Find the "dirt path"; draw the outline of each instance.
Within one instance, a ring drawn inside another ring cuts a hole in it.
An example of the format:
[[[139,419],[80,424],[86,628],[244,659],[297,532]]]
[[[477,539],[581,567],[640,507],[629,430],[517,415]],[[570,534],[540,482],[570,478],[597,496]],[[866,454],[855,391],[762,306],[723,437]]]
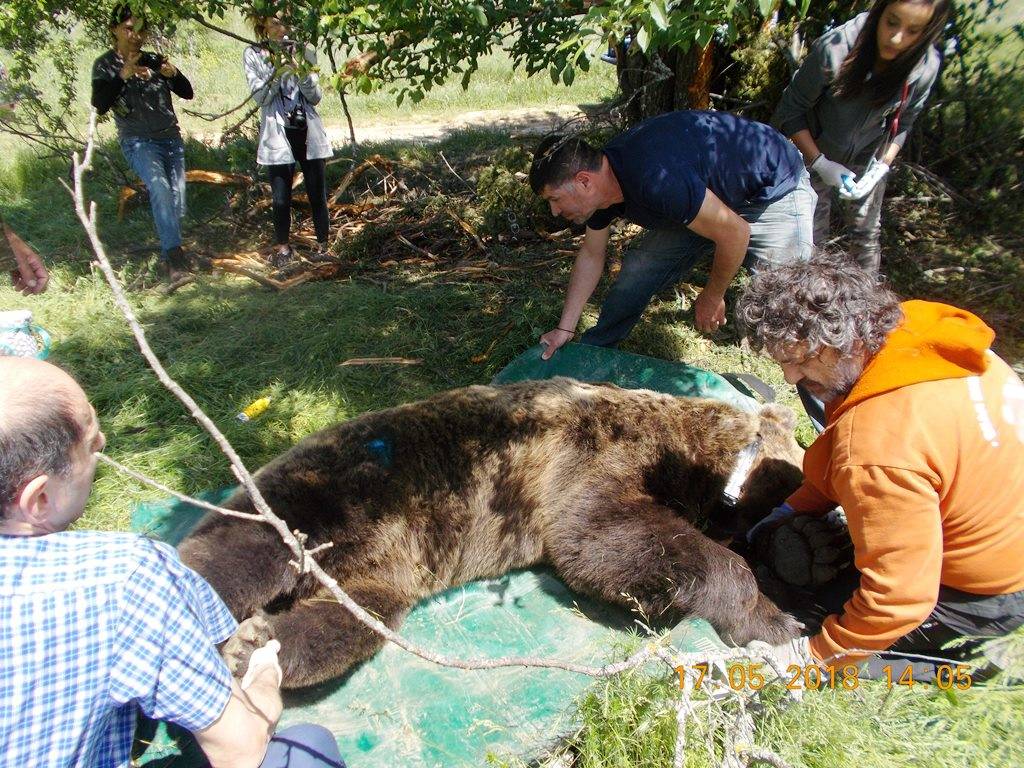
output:
[[[470,128],[482,128],[499,130],[512,134],[543,134],[557,128],[566,122],[584,114],[578,106],[565,104],[548,107],[475,111],[457,113],[451,116],[440,115],[416,121],[372,122],[368,120],[355,121],[356,140],[360,142],[405,141],[434,142],[444,138],[454,131]],[[330,142],[337,147],[350,143],[347,123],[343,120],[324,121]]]

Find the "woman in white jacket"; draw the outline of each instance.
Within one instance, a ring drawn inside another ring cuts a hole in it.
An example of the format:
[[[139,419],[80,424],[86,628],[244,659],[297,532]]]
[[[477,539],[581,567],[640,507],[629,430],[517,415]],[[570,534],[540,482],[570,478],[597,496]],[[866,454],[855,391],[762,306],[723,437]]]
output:
[[[260,44],[247,47],[243,55],[244,69],[252,97],[262,108],[257,163],[267,168],[272,191],[272,208],[276,247],[270,261],[278,267],[294,257],[289,241],[292,187],[296,161],[300,165],[310,203],[320,255],[327,254],[329,246],[329,219],[326,200],[325,159],[332,156],[330,144],[315,105],[321,101],[323,93],[316,74],[311,71],[300,77],[297,57],[301,55],[309,65],[316,65],[316,52],[311,46],[289,40],[289,29],[275,16],[252,16],[250,21]]]

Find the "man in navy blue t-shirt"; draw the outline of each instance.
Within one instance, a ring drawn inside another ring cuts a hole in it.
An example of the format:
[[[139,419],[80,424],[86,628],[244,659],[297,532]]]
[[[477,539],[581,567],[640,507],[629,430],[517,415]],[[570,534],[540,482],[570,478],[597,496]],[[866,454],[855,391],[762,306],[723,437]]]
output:
[[[685,278],[700,258],[712,254],[711,276],[695,302],[695,323],[702,332],[713,332],[726,322],[724,293],[740,266],[808,258],[812,247],[812,224],[815,196],[798,149],[772,127],[722,112],[682,111],[656,116],[610,141],[603,151],[595,149],[578,137],[551,136],[537,148],[530,172],[531,188],[549,202],[552,213],[587,226],[571,277],[561,318],[556,328],[541,336],[545,360],[572,338],[583,309],[603,274],[610,224],[620,216],[647,229],[625,252],[619,277],[603,303],[598,323],[582,336],[582,343],[611,347],[628,334],[655,293]]]

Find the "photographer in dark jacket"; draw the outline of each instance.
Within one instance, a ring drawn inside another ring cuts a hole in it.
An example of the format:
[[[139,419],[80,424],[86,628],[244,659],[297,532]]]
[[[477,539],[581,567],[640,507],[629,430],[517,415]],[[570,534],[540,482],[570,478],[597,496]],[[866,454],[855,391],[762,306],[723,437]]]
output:
[[[116,4],[112,10],[109,28],[114,42],[114,48],[97,58],[93,65],[91,103],[101,115],[112,109],[121,147],[125,157],[146,186],[160,243],[162,264],[173,282],[188,265],[181,246],[181,220],[185,212],[185,180],[184,147],[171,98],[172,93],[184,99],[193,99],[193,89],[187,78],[161,54],[141,50],[147,35],[145,18],[134,14],[128,4]]]

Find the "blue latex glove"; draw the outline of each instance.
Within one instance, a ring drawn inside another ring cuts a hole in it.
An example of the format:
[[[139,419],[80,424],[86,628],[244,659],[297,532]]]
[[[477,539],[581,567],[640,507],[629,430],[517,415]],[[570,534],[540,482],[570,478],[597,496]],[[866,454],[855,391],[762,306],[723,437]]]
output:
[[[757,523],[747,531],[746,536],[747,543],[751,543],[757,531],[763,527],[780,523],[790,517],[796,515],[796,511],[787,503],[776,508],[767,516]]]

